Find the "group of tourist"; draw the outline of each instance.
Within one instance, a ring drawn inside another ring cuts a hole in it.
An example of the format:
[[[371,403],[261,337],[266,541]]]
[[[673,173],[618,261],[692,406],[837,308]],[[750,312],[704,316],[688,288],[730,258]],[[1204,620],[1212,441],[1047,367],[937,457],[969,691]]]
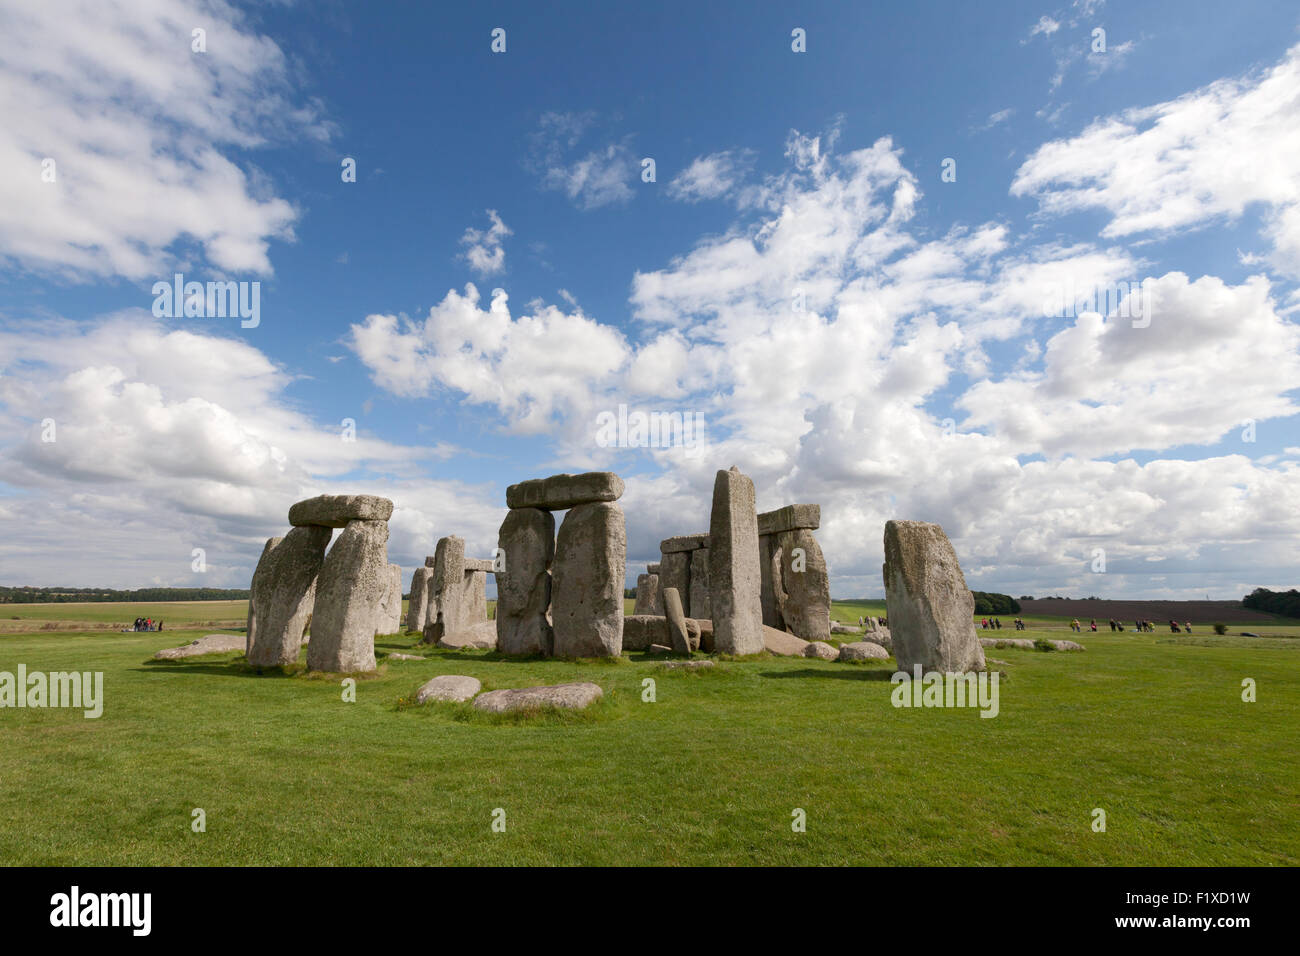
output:
[[[163,630],[163,623],[161,620],[155,621],[151,618],[145,617],[135,619],[133,627],[133,631],[159,631]]]
[[[992,618],[983,618],[981,621],[981,629],[1002,629],[1002,624],[1000,619]]]
[[[1176,633],[1185,632],[1192,633],[1191,622],[1185,622],[1180,626],[1178,622],[1171,619],[1169,623],[1171,632]],[[1154,623],[1148,620],[1136,620],[1134,624],[1134,630],[1141,632],[1154,632]],[[1126,628],[1118,621],[1112,619],[1108,621],[1111,632],[1125,632]],[[1071,629],[1076,632],[1081,631],[1080,621],[1076,619],[1071,622]],[[1090,620],[1090,630],[1096,632],[1098,628],[1095,620]]]

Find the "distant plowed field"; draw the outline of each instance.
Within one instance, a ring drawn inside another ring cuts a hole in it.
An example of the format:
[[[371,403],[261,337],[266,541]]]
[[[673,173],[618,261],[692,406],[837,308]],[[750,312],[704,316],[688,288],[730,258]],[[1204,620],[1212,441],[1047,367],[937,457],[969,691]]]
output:
[[[1205,624],[1220,623],[1231,624],[1266,621],[1289,621],[1294,620],[1243,607],[1236,601],[1168,601],[1040,599],[1028,601],[1021,600],[1022,615],[1026,617],[1047,617],[1051,616],[1106,621],[1112,618],[1130,625],[1136,620],[1149,620],[1158,625],[1171,620]]]

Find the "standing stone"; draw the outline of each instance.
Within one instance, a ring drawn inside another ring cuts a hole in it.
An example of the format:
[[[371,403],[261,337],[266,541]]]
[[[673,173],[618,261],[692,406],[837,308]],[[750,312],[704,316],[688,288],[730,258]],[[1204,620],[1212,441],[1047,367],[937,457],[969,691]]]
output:
[[[557,536],[552,599],[555,656],[567,657],[593,657],[621,655],[626,564],[626,536],[624,514],[615,502],[600,502],[575,506],[567,511]]]
[[[433,571],[431,567],[423,566],[415,569],[412,578],[407,619],[407,633],[422,632],[427,617],[428,599]]]
[[[388,564],[389,579],[388,588],[379,610],[376,625],[376,635],[385,635],[398,633],[401,629],[402,581],[401,566],[394,564]]]
[[[728,471],[719,471],[716,476],[711,509],[709,564],[711,608],[714,627],[714,642],[717,652],[740,655],[761,653],[764,648],[758,537],[753,482],[734,467]]]
[[[425,640],[429,637],[428,629],[438,624],[437,636],[453,633],[461,623],[462,606],[465,595],[464,578],[465,551],[463,538],[452,535],[439,539],[436,546],[425,627]]]
[[[664,590],[665,609],[671,645],[674,651],[681,653],[690,653],[690,637],[679,593],[675,588],[669,588]]]
[[[475,568],[468,568],[463,572],[462,591],[460,602],[460,615],[458,625],[451,631],[468,628],[487,621],[486,572]]]
[[[659,613],[663,613],[665,589],[674,588],[682,595],[690,595],[690,551],[662,552],[661,557],[658,590],[658,603]]]
[[[685,603],[691,617],[697,619],[709,619],[711,615],[709,591],[709,549],[705,547],[690,552],[691,556],[689,579],[689,598]]]
[[[313,613],[318,578],[332,533],[328,527],[308,526],[294,528],[266,553],[267,567],[258,569],[261,573],[254,638],[247,652],[248,663],[260,667],[282,666],[297,663],[304,632]]]
[[[643,615],[661,614],[662,610],[659,600],[659,575],[648,573],[638,576],[634,610],[634,614]]]
[[[780,556],[776,552],[776,535],[768,534],[759,537],[760,587],[762,620],[765,626],[783,629],[785,624],[781,618],[776,590],[779,574]]]
[[[890,520],[885,526],[883,575],[886,591],[887,619],[899,670],[911,673],[918,663],[924,672],[958,673],[984,670],[984,657],[973,620],[974,599],[967,587],[953,547],[939,525],[918,521]]]
[[[496,610],[497,650],[506,655],[552,654],[553,632],[547,617],[552,591],[551,567],[555,553],[555,520],[550,512],[533,508],[511,509],[500,527],[498,546],[501,553],[501,569],[495,572],[498,596]]]
[[[269,556],[273,549],[282,541],[284,537],[273,537],[266,540],[262,554],[254,571],[250,585],[250,596],[246,627],[245,654],[249,654],[254,639],[257,622],[257,606],[260,601],[269,603],[271,590],[265,584],[265,573],[270,564]]]
[[[375,669],[374,636],[376,616],[390,585],[390,574],[386,551],[389,529],[386,521],[353,520],[349,522],[326,556],[318,580],[318,595],[312,623],[312,638],[308,646],[308,670],[340,673],[371,671]]]
[[[808,529],[782,531],[777,537],[780,560],[779,610],[786,630],[808,641],[826,641],[830,635],[830,605],[829,582],[825,559],[812,531]]]

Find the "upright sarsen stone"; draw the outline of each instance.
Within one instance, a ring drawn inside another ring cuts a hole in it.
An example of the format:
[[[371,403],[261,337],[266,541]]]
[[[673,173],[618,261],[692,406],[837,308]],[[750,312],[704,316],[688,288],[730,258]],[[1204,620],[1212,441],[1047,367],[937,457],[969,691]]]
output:
[[[426,621],[431,580],[433,575],[433,569],[427,565],[417,568],[413,571],[407,618],[407,633],[422,632]]]
[[[553,576],[552,609],[555,655],[566,657],[620,656],[622,648],[624,585],[626,570],[626,532],[623,512],[615,502],[601,502],[575,506],[568,510],[558,532]]]
[[[717,472],[712,502],[709,542],[709,564],[711,608],[714,631],[713,638],[717,653],[754,654],[764,651],[758,536],[753,482],[733,466],[731,470]]]
[[[326,556],[318,580],[318,597],[312,621],[312,637],[308,647],[309,670],[341,673],[375,670],[374,642],[375,624],[380,606],[389,590],[391,581],[386,551],[388,528],[386,520],[353,520],[348,523]]]
[[[786,630],[808,641],[827,641],[830,635],[830,605],[829,582],[825,559],[812,531],[808,529],[782,531],[777,537],[777,550],[780,556],[779,567],[774,569],[774,574],[779,571],[780,579],[777,591],[780,615]]]
[[[664,593],[667,588],[674,588],[682,595],[688,595],[690,590],[691,551],[662,552],[659,566],[657,604],[659,609],[657,613],[663,613],[664,604]]]
[[[266,552],[259,572],[255,634],[247,652],[248,663],[261,668],[294,664],[298,659],[303,635],[313,612],[318,578],[332,533],[328,527],[308,526],[294,528]]]
[[[402,581],[401,567],[391,563],[388,567],[388,588],[378,613],[375,630],[377,635],[395,634],[401,630]]]
[[[499,531],[500,569],[495,572],[498,598],[496,611],[497,651],[510,655],[552,654],[553,649],[552,627],[546,618],[552,594],[551,566],[555,556],[555,520],[550,512],[534,508],[510,509]]]
[[[429,628],[434,625],[438,639],[445,634],[452,634],[462,623],[463,606],[465,595],[464,579],[465,547],[464,540],[458,536],[451,535],[439,539],[436,545],[425,626],[425,641],[429,638]]]
[[[642,615],[653,615],[662,613],[659,597],[659,575],[652,573],[638,575],[634,610],[633,614]]]
[[[939,525],[917,521],[892,520],[886,523],[884,538],[885,563],[883,567],[888,623],[899,671],[911,672],[918,663],[924,672],[957,673],[984,670],[985,660],[973,620],[974,599],[967,587],[953,547]]]
[[[759,537],[760,588],[762,620],[765,626],[784,630],[784,622],[779,611],[780,603],[777,592],[780,575],[780,555],[777,549],[775,534],[764,534]]]
[[[689,574],[689,595],[684,601],[686,610],[690,617],[696,619],[711,619],[711,611],[709,588],[709,549],[705,547],[690,552],[691,558]]]
[[[257,620],[257,607],[259,603],[265,603],[269,609],[270,589],[265,581],[270,564],[269,554],[283,540],[282,536],[267,539],[261,556],[253,574],[250,585],[250,595],[246,626],[245,655],[250,652],[255,635]]]

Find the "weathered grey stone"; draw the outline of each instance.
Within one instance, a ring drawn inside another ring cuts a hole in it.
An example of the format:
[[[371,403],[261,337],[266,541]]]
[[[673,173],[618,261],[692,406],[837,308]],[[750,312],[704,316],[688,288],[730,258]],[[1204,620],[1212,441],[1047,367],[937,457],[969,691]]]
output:
[[[624,482],[617,474],[610,472],[591,472],[577,475],[561,474],[542,479],[533,479],[509,486],[506,495],[508,508],[539,508],[547,510],[565,510],[580,504],[616,501],[624,493]]]
[[[885,659],[890,656],[888,650],[873,642],[863,641],[859,642],[847,643],[841,646],[838,657],[839,661],[848,661],[874,659]]]
[[[486,590],[486,573],[480,569],[466,568],[462,578],[462,594],[460,602],[460,627],[483,622],[488,620]]]
[[[662,609],[659,599],[659,578],[657,574],[647,574],[638,575],[634,610],[635,614],[653,615],[662,613]]]
[[[321,495],[293,504],[289,511],[289,523],[294,526],[321,526],[333,528],[343,528],[352,520],[387,521],[393,512],[393,502],[386,498],[370,495]]]
[[[708,567],[709,557],[709,549],[705,547],[691,552],[691,561],[689,579],[689,599],[684,599],[684,605],[691,617],[699,619],[711,619]]]
[[[709,653],[715,653],[715,647],[713,641],[713,625],[711,620],[706,619],[690,618],[687,623],[693,623],[699,632],[699,644],[696,649]]]
[[[660,546],[661,554],[686,552],[709,547],[709,533],[685,535],[670,537],[661,541]]]
[[[629,615],[624,617],[623,642],[623,651],[643,651],[653,644],[665,645],[670,643],[667,618],[661,615]]]
[[[259,581],[258,609],[254,640],[246,653],[249,663],[259,667],[287,666],[297,662],[304,633],[314,613],[319,577],[332,531],[326,526],[294,527],[266,556],[267,564]]]
[[[621,655],[624,611],[624,585],[626,570],[626,533],[623,510],[613,501],[578,505],[568,510],[558,531],[553,576],[552,609],[555,655],[563,657],[593,657]]]
[[[259,603],[269,603],[271,591],[265,582],[267,570],[271,563],[269,558],[270,552],[284,539],[280,537],[267,538],[261,557],[253,573],[250,585],[250,596],[246,623],[245,654],[250,651],[254,640],[257,621],[256,609]]]
[[[1083,651],[1086,649],[1082,645],[1070,640],[1049,640],[1049,643],[1055,646],[1056,650],[1061,651]]]
[[[665,610],[665,616],[667,620],[671,647],[678,653],[691,653],[690,640],[685,616],[678,591],[672,587],[664,590]]]
[[[690,670],[710,668],[716,666],[716,661],[709,659],[704,660],[685,660],[667,661],[660,663],[660,667],[664,669],[681,669]]]
[[[657,576],[660,571],[660,564],[656,563],[652,564],[647,564],[647,573],[653,575]]]
[[[658,606],[661,614],[664,607],[664,591],[668,588],[674,588],[682,595],[689,594],[690,582],[690,552],[669,552],[661,554],[660,571],[658,577]]]
[[[423,566],[415,569],[412,578],[407,618],[407,632],[422,632],[427,619],[428,601],[433,574],[433,569],[429,566]]]
[[[888,618],[899,670],[910,672],[919,664],[924,672],[958,673],[984,669],[984,657],[973,620],[974,599],[967,587],[953,547],[939,525],[917,521],[890,520],[886,525],[884,537],[885,564],[883,568]]]
[[[804,649],[804,656],[811,658],[819,658],[825,660],[832,661],[837,659],[839,652],[834,646],[822,641],[815,641],[809,643]]]
[[[777,534],[781,532],[803,529],[814,530],[820,527],[820,506],[816,504],[793,504],[768,512],[757,515],[758,530],[760,535]]]
[[[669,646],[659,644],[651,644],[647,649],[648,653],[659,655],[660,654],[664,654],[673,653],[673,649]]]
[[[165,660],[178,659],[215,653],[222,653],[243,650],[245,641],[244,636],[236,634],[209,634],[186,645],[159,650],[154,655],[155,659]]]
[[[998,648],[1005,647],[1011,647],[1032,650],[1036,647],[1033,639],[1021,638],[979,638],[981,646]]]
[[[502,558],[502,569],[495,572],[497,590],[496,623],[499,652],[509,655],[550,655],[553,651],[553,631],[547,615],[552,593],[551,569],[555,551],[555,520],[549,511],[529,508],[509,510],[500,528],[498,545]]]
[[[423,661],[429,659],[422,655],[415,655],[403,653],[389,653],[384,660],[388,661]]]
[[[388,564],[389,586],[378,612],[376,624],[376,635],[386,635],[399,633],[402,628],[401,618],[402,604],[402,573],[399,565]]]
[[[464,626],[451,633],[443,633],[436,642],[436,646],[445,649],[461,650],[466,649],[495,650],[498,646],[498,636],[495,622],[490,620]]]
[[[348,523],[325,557],[318,580],[318,595],[312,621],[312,638],[308,646],[308,670],[338,673],[371,671],[375,669],[374,639],[376,615],[390,585],[386,548],[388,529],[386,521],[355,520]]]
[[[436,560],[436,555],[426,556],[424,564],[427,568],[433,569],[435,567],[437,559]]]
[[[599,685],[588,682],[577,682],[557,685],[493,691],[480,695],[472,704],[476,709],[494,713],[537,710],[550,708],[579,709],[585,708],[603,696],[603,692]]]
[[[760,653],[764,648],[758,542],[753,481],[733,467],[730,471],[719,471],[716,477],[711,510],[709,567],[712,620],[714,624],[714,643],[719,653],[740,654]]]
[[[833,634],[857,634],[862,633],[860,628],[838,622],[831,622],[829,631]]]
[[[485,573],[493,573],[495,570],[492,559],[482,559],[464,558],[464,570]]]
[[[827,639],[830,634],[830,605],[829,580],[825,559],[812,531],[807,529],[780,532],[776,542],[780,553],[780,585],[776,590],[781,618],[786,630],[807,640],[818,641]]]
[[[434,625],[433,634],[439,637],[479,622],[486,617],[486,600],[484,596],[482,611],[476,606],[477,593],[473,587],[473,572],[469,572],[469,582],[465,568],[464,540],[458,536],[451,535],[440,539],[436,545],[432,578],[429,587],[424,642],[436,643],[430,640],[430,625]]]
[[[416,704],[422,704],[431,700],[436,701],[463,702],[478,694],[482,686],[478,679],[463,675],[440,675],[429,680],[418,689],[415,699]]]
[[[694,652],[700,650],[701,640],[701,625],[698,620],[690,618],[686,618],[685,623],[687,631],[688,652]]]
[[[810,643],[796,636],[784,631],[763,626],[764,643],[765,649],[774,654],[781,656],[803,656],[807,647]]]
[[[784,630],[784,623],[780,614],[776,583],[779,579],[781,558],[776,545],[776,535],[760,535],[759,543],[760,599],[762,622],[766,626]]]

